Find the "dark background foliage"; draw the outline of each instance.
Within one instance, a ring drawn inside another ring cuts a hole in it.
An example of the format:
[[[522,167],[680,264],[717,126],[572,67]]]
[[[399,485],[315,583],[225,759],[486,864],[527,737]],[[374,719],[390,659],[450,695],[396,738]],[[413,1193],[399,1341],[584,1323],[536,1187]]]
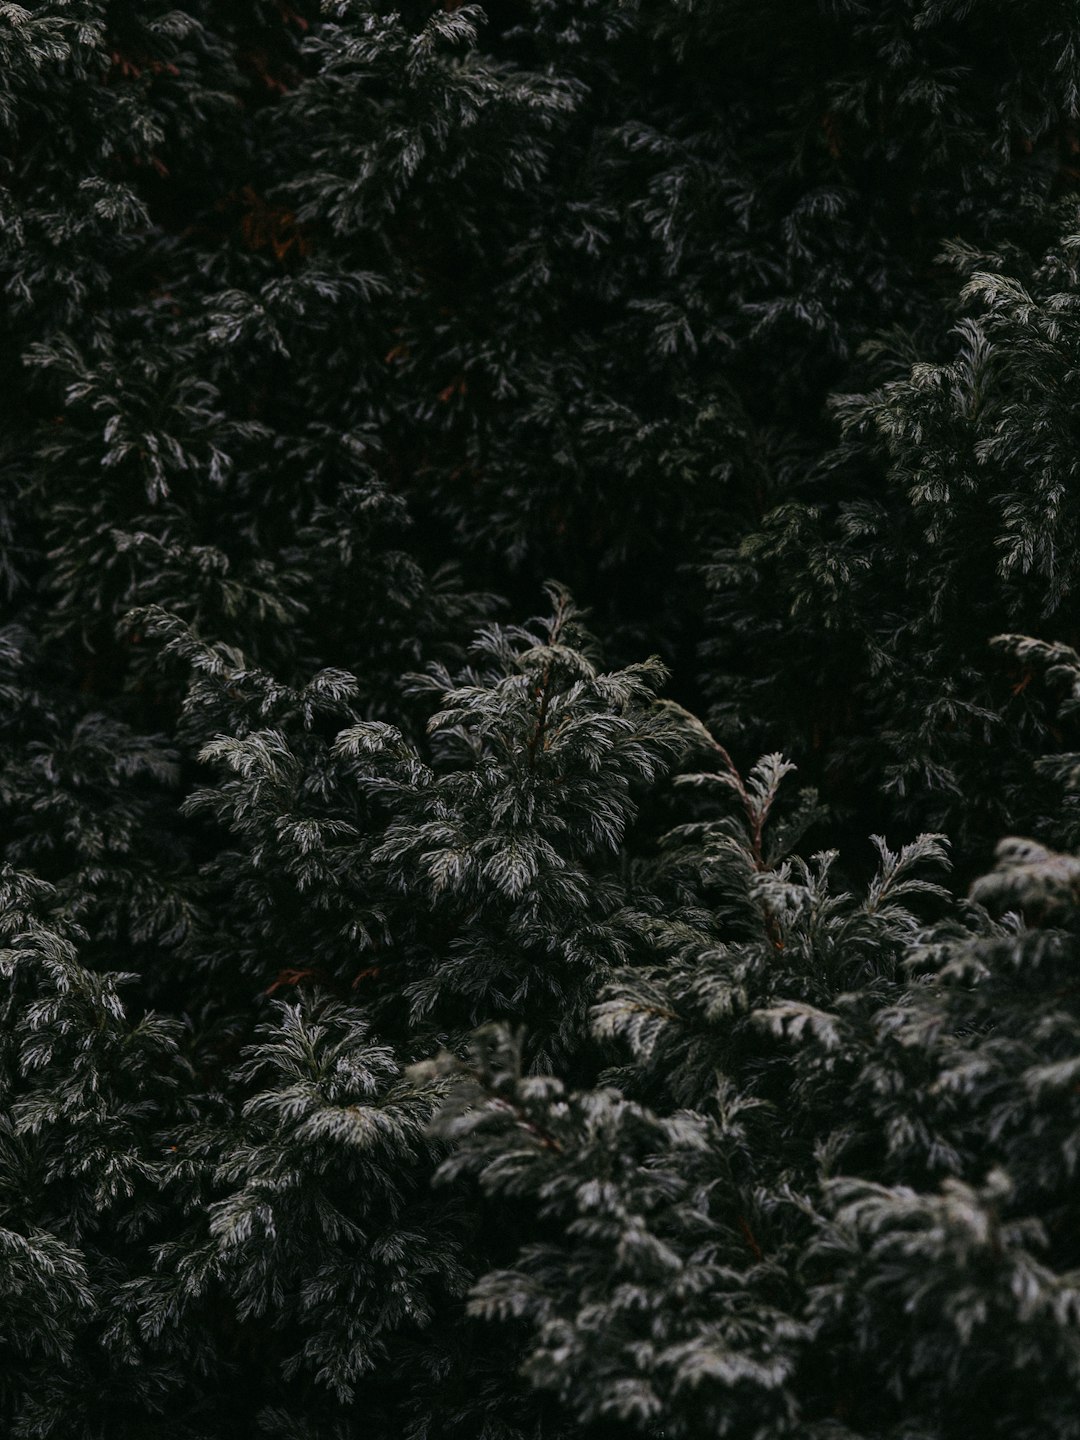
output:
[[[0,1428],[14,1437],[336,1440],[935,1439],[1079,1437],[1077,863],[1077,374],[1080,369],[1080,12],[1066,0],[620,0],[492,0],[489,5],[278,0],[0,5],[0,846],[0,1287]]]

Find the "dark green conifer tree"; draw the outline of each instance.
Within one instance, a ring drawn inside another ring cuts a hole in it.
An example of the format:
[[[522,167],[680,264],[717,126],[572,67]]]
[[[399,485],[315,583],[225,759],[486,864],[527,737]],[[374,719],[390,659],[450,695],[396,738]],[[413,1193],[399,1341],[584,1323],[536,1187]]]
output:
[[[1078,823],[1077,441],[1080,16],[1072,0],[757,0],[493,0],[484,8],[448,0],[48,0],[0,9],[0,999],[0,1432],[17,1440],[707,1440],[1080,1440]]]

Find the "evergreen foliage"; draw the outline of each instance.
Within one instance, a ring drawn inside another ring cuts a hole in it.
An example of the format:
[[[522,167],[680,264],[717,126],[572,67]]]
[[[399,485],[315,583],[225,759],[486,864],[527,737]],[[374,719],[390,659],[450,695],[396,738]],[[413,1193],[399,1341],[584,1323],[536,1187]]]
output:
[[[1077,406],[1080,359],[1080,12],[1070,0],[745,0],[229,1],[46,0],[0,6],[0,808],[0,1427],[13,1440],[609,1440],[1080,1440],[1080,808]]]

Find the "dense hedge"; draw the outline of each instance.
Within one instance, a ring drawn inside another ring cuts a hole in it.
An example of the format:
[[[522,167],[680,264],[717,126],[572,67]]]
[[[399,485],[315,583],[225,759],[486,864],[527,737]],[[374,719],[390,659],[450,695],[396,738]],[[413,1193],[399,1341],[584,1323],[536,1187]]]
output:
[[[1080,1440],[1080,859],[1080,626],[1080,9],[1062,0],[492,0],[488,7],[368,0],[47,0],[0,7],[0,594],[0,1431],[16,1440],[972,1440]]]

